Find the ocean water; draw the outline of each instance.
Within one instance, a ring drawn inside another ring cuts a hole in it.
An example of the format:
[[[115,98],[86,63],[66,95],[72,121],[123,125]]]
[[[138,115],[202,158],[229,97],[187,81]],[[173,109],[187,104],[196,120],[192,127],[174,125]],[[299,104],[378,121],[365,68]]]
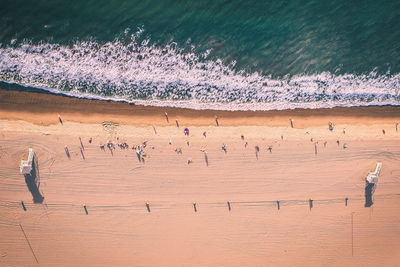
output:
[[[320,108],[340,106],[400,105],[400,1],[352,1],[344,0],[326,1],[274,0],[268,1],[252,0],[246,1],[228,0],[198,1],[146,0],[137,1],[129,0],[66,1],[54,0],[2,0],[0,20],[0,80],[18,88],[43,88],[48,91],[59,92],[79,97],[103,98],[127,101],[147,105],[185,107],[200,109],[249,110],[262,110],[304,108]]]

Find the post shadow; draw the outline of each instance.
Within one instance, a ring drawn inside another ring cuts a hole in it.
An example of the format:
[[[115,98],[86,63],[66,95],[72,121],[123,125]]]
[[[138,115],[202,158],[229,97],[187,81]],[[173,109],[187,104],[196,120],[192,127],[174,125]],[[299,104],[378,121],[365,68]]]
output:
[[[34,204],[35,203],[42,203],[44,199],[44,198],[39,191],[40,182],[39,171],[36,156],[36,154],[35,154],[32,161],[32,169],[30,173],[28,174],[24,174],[26,184],[28,188],[32,195]]]

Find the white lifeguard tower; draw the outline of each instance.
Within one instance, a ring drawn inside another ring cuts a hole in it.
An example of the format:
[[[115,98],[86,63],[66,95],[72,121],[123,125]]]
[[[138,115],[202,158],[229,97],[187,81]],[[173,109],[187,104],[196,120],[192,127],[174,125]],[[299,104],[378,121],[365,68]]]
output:
[[[21,160],[20,170],[21,174],[30,174],[33,168],[34,151],[31,147],[29,150],[28,160]]]
[[[376,184],[378,182],[379,176],[381,170],[382,164],[381,162],[378,162],[376,168],[374,172],[369,172],[367,176],[366,181],[371,184]]]

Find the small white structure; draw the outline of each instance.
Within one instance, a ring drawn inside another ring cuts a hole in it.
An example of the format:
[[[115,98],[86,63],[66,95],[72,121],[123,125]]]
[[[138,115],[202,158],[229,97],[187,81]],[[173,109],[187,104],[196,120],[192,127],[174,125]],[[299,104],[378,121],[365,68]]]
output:
[[[32,170],[33,167],[34,151],[31,147],[29,150],[28,160],[21,160],[20,171],[23,174],[30,174]]]
[[[382,164],[381,162],[378,162],[376,168],[374,172],[369,172],[369,174],[367,176],[366,180],[369,184],[370,183],[376,184],[378,182],[379,176],[381,170]]]

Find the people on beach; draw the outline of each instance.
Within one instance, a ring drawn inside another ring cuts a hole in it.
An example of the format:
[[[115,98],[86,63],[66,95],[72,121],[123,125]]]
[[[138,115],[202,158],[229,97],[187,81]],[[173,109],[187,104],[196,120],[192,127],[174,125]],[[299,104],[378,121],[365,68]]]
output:
[[[267,147],[269,148],[267,148],[271,154],[272,152],[272,146],[271,145]]]
[[[292,119],[288,119],[290,120],[291,128],[294,128],[294,120]]]
[[[205,130],[203,133],[204,138],[205,136],[205,139],[207,134]]]
[[[118,147],[122,149],[128,149],[129,147],[129,145],[125,142],[121,143],[118,143]]]
[[[169,122],[168,113],[166,112],[165,111],[165,117],[168,124]]]
[[[329,126],[329,130],[332,131],[333,131],[333,124],[330,120],[328,126]]]
[[[90,145],[92,142],[92,137],[90,137],[89,142]]]
[[[218,116],[215,117],[216,125],[219,126],[219,123],[218,118],[219,120]]]
[[[256,145],[255,148],[255,152],[257,160],[258,160],[258,154],[260,150],[258,145]]]
[[[385,136],[386,133],[384,129],[382,129],[382,132]]]
[[[241,140],[244,140],[244,135],[241,135]]]
[[[184,130],[184,135],[189,136],[189,130],[190,129],[186,128]]]
[[[69,159],[71,158],[68,147],[67,146],[66,144],[64,148],[66,153],[66,154]]]
[[[142,150],[140,149],[139,148],[136,152],[137,157],[139,162],[141,162],[141,158]]]
[[[223,142],[222,146],[222,150],[226,153],[227,153],[227,148],[225,144]]]
[[[112,141],[110,139],[107,144],[107,147],[111,152],[114,148],[115,150],[115,146],[114,143],[110,142]]]
[[[339,140],[338,140],[336,141],[339,148],[340,142]]]
[[[176,118],[176,126],[179,128],[178,118],[177,120]]]

